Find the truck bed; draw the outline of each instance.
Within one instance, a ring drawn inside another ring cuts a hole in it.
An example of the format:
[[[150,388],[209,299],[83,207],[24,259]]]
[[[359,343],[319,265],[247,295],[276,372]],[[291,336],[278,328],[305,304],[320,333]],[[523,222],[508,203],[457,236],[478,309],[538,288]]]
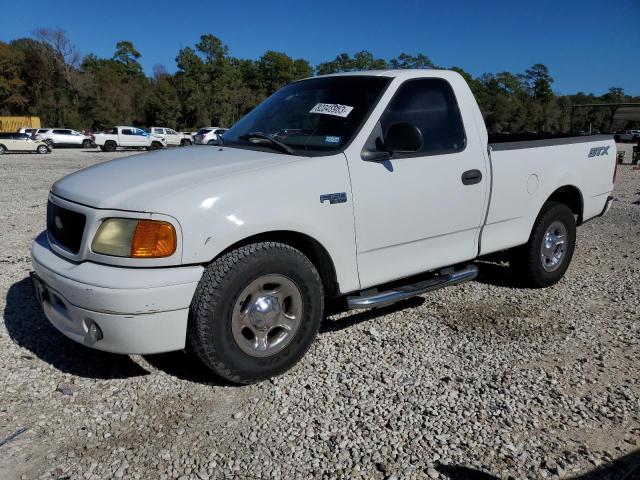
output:
[[[582,204],[578,222],[585,221],[602,213],[613,187],[612,181],[615,165],[615,144],[611,135],[585,136],[556,136],[524,140],[525,135],[502,137],[500,142],[491,143],[496,137],[490,138],[492,180],[491,185],[491,198],[481,239],[480,254],[486,254],[526,243],[537,215],[545,201],[559,188],[577,192]],[[598,147],[609,147],[604,153]]]

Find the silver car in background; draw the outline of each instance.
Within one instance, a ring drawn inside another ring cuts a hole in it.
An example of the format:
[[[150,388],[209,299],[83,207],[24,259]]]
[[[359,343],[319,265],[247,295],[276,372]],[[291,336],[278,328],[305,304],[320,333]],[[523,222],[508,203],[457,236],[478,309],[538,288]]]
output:
[[[221,128],[217,127],[202,127],[194,136],[194,143],[201,145],[219,145],[219,137],[227,131],[228,129]]]

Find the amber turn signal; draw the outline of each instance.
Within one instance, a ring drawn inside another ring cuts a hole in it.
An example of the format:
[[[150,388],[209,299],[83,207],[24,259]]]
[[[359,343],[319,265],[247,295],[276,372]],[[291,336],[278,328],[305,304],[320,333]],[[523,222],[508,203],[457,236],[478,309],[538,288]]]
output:
[[[158,258],[170,256],[176,251],[176,235],[174,227],[168,222],[149,220],[138,220],[132,240],[131,245],[131,252],[130,256],[134,258]]]

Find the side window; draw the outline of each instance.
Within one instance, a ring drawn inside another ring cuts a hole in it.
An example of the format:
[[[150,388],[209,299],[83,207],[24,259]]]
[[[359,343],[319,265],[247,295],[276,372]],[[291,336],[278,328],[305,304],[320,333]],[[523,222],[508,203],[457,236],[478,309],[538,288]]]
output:
[[[166,133],[170,135],[177,135],[177,134],[174,130],[170,129],[166,129]]]
[[[140,129],[135,129],[134,132],[135,135],[142,136],[147,136],[147,133],[144,131]]]
[[[134,135],[134,131],[131,129],[122,129],[121,132],[122,135]]]
[[[394,123],[406,122],[416,126],[421,130],[423,137],[423,149],[416,155],[427,155],[449,153],[463,150],[466,144],[466,137],[460,111],[452,88],[446,80],[433,78],[409,80],[401,85],[382,116],[380,121],[383,133]]]
[[[71,133],[71,131],[69,130],[58,129],[54,129],[53,132],[54,134],[58,134],[67,135]]]

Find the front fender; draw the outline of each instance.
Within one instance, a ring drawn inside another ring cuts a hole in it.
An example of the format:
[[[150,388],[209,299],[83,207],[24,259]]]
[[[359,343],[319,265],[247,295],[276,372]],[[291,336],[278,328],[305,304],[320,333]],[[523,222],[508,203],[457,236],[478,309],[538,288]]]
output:
[[[193,189],[179,193],[180,198],[167,198],[163,211],[173,211],[170,203],[178,201],[183,207],[178,215],[183,231],[183,264],[208,263],[231,246],[247,238],[261,234],[278,231],[289,231],[304,234],[314,239],[324,247],[331,257],[342,292],[358,290],[360,286],[358,277],[352,199],[349,175],[344,154],[325,157],[302,157],[298,160],[258,171],[246,172],[198,186]],[[321,203],[320,196],[334,193],[346,193],[346,201],[332,204],[328,200]]]

